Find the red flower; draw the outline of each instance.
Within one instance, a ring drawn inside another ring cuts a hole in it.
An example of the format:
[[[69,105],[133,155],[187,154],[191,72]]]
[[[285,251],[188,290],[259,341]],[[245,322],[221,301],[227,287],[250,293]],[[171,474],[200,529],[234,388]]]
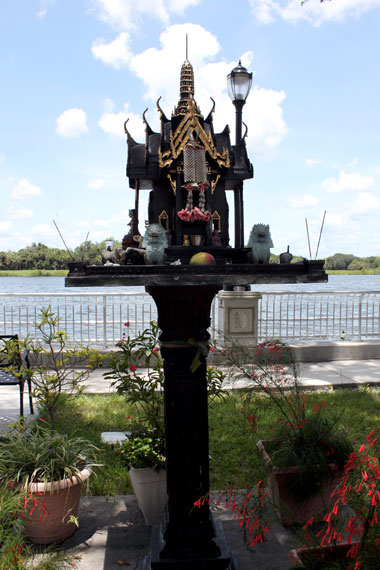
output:
[[[137,370],[137,366],[133,365],[131,365],[130,368],[130,370],[134,372],[135,371]]]
[[[127,320],[124,324],[125,327],[128,327],[130,324],[129,320],[128,322]]]
[[[203,212],[198,208],[196,207],[194,207],[194,216],[196,220],[205,221],[209,221],[211,216],[211,214],[209,211]]]
[[[188,210],[183,209],[177,213],[181,220],[187,222],[193,222],[195,218],[193,210],[190,211]]]

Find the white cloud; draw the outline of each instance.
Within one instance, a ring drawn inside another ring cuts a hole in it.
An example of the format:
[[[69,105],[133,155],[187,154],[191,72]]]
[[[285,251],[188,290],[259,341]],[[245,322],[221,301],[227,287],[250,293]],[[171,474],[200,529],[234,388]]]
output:
[[[99,178],[97,179],[89,180],[87,184],[87,187],[90,189],[94,190],[98,190],[102,188],[104,184],[104,179]]]
[[[307,167],[311,167],[322,163],[322,160],[317,158],[310,158],[305,161],[306,168]]]
[[[1,153],[0,154],[0,164],[4,163],[6,159],[6,158],[5,154]]]
[[[380,0],[338,0],[326,1],[321,3],[320,0],[308,0],[304,2],[300,0],[250,0],[253,15],[260,24],[269,24],[279,19],[294,23],[302,20],[310,22],[313,25],[318,26],[326,22],[333,21],[343,21],[350,18],[357,18],[366,13],[380,7]]]
[[[199,4],[200,0],[135,0],[92,0],[92,6],[99,19],[105,22],[113,29],[122,30],[134,29],[139,24],[143,21],[144,17],[152,17],[164,23],[169,23],[170,14],[183,14],[186,9],[190,6]]]
[[[131,59],[132,53],[129,48],[130,41],[130,35],[126,32],[121,32],[111,43],[105,43],[104,40],[97,40],[92,44],[91,50],[95,58],[101,61],[105,64],[114,67],[116,70],[126,66]]]
[[[0,224],[0,234],[4,234],[8,233],[11,229],[12,227],[12,223],[9,221],[1,221]]]
[[[17,208],[13,206],[12,205],[9,209],[9,214],[11,219],[28,219],[32,217],[33,217],[34,213],[31,209],[24,206]]]
[[[106,102],[106,108],[98,123],[99,126],[106,134],[117,137],[125,138],[124,127],[124,122],[128,119],[127,127],[133,137],[137,140],[145,140],[145,133],[144,124],[141,117],[129,111],[129,103],[125,103],[123,110],[119,112],[113,112],[114,105],[112,101],[108,99]]]
[[[247,145],[249,154],[265,154],[277,147],[287,133],[287,127],[283,117],[283,110],[281,105],[286,96],[285,92],[256,87],[248,98],[243,114],[243,119],[249,126]]]
[[[125,227],[130,220],[129,215],[129,209],[125,209],[121,211],[112,216],[110,220],[111,225],[120,224],[125,224]],[[139,210],[141,214],[145,213],[147,210],[142,205],[141,199],[143,198],[144,192],[142,195],[140,192],[140,199]]]
[[[310,194],[306,194],[302,196],[293,197],[289,197],[287,200],[293,208],[300,208],[313,207],[317,205],[318,201],[315,196],[314,196]]]
[[[70,108],[72,109],[65,110],[58,118],[56,122],[56,133],[60,136],[64,138],[76,138],[88,132],[87,122],[87,118],[86,114],[84,110],[79,108]]]
[[[13,186],[11,193],[11,199],[21,199],[38,196],[42,195],[42,191],[39,187],[32,184],[26,179],[20,179],[17,184]]]
[[[352,216],[355,216],[369,214],[379,209],[380,201],[378,197],[368,192],[360,192],[357,197],[355,202],[352,208]]]
[[[347,191],[361,191],[368,190],[375,187],[375,180],[370,176],[365,176],[359,173],[348,173],[343,170],[340,173],[338,178],[333,177],[326,179],[321,183],[321,187],[328,192],[333,193],[337,193]]]
[[[49,5],[53,5],[55,2],[55,0],[40,0],[40,7],[36,14],[36,17],[40,19],[43,19],[47,14]]]
[[[109,228],[110,224],[108,220],[102,219],[94,219],[92,222],[93,227],[102,228]],[[92,234],[92,231],[91,232]]]
[[[53,227],[50,223],[44,223],[42,224],[38,224],[32,228],[31,233],[31,235],[35,237],[36,240],[40,238],[41,237],[50,237],[57,234]]]

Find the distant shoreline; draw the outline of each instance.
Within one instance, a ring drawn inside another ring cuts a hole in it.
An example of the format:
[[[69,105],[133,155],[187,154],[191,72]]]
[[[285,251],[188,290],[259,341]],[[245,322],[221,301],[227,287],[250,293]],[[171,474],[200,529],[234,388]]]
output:
[[[68,274],[68,270],[57,270],[35,269],[33,270],[0,270],[0,277],[64,277]],[[359,270],[355,271],[345,270],[326,270],[327,275],[380,275],[380,270],[370,270]]]
[[[68,274],[68,270],[56,270],[36,269],[34,270],[0,270],[0,277],[64,277]]]

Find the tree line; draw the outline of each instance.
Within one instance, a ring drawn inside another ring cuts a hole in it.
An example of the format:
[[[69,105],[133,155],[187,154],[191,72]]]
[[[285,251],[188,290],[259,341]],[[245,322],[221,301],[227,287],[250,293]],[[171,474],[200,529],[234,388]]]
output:
[[[31,243],[33,244],[17,251],[0,252],[0,270],[29,270],[33,269],[48,270],[52,270],[67,269],[67,262],[82,260],[90,264],[101,264],[101,251],[106,249],[105,241],[95,243],[88,240],[71,251],[65,249],[51,248],[41,243]],[[114,247],[121,247],[120,242],[114,241]]]
[[[0,270],[29,270],[33,269],[50,270],[67,269],[67,263],[71,261],[77,261],[82,260],[90,264],[101,264],[101,251],[106,249],[105,241],[94,243],[89,240],[81,244],[72,251],[68,251],[65,249],[51,248],[41,243],[32,243],[32,245],[16,251],[0,252]],[[358,257],[351,254],[336,253],[333,255],[325,258],[325,270],[352,270],[356,271],[365,270],[380,270],[380,256]],[[271,263],[279,263],[279,256],[275,255],[271,255]],[[121,247],[120,242],[114,240],[114,247]],[[292,261],[296,261],[302,258],[297,258]]]

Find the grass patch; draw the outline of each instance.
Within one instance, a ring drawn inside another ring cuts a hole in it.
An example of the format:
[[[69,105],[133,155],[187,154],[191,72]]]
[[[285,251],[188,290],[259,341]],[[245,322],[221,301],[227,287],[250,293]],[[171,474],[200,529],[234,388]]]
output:
[[[373,269],[351,270],[327,270],[329,269],[325,270],[328,275],[375,275],[380,274],[380,269]]]
[[[36,269],[31,270],[0,270],[0,276],[7,277],[32,277],[51,276],[58,277],[63,276],[67,276],[69,270],[58,270]]]
[[[212,489],[226,489],[233,485],[245,487],[257,482],[258,456],[256,449],[256,441],[270,436],[277,417],[276,411],[271,407],[266,406],[260,394],[249,405],[245,404],[247,414],[262,409],[259,415],[259,435],[248,428],[248,422],[241,411],[245,392],[240,389],[230,393],[227,398],[214,402],[209,408],[210,468],[210,485]],[[133,416],[133,411],[127,407],[124,399],[116,394],[106,395],[84,395],[64,401],[62,408],[57,416],[57,430],[69,433],[75,432],[79,435],[89,439],[100,448],[99,461],[104,464],[103,468],[97,469],[97,476],[91,477],[89,492],[95,495],[112,495],[132,493],[127,468],[114,448],[101,442],[101,432],[106,431],[126,431],[128,423],[127,416]],[[339,417],[339,424],[352,439],[354,446],[359,446],[371,429],[380,425],[380,393],[378,389],[365,387],[354,390],[342,389],[334,391],[306,392],[311,411],[316,404],[326,401],[328,405],[326,413],[334,417]]]

